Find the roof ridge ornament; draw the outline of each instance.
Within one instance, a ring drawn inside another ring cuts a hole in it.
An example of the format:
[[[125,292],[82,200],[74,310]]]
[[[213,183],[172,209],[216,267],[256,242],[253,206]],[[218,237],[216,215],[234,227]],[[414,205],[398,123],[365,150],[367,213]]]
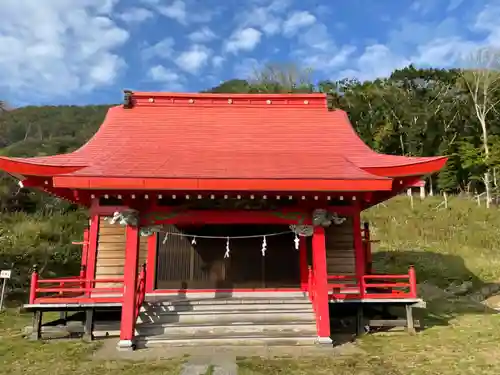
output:
[[[124,90],[124,98],[123,107],[127,109],[129,109],[133,108],[133,103],[132,99],[133,91],[129,90]]]
[[[326,92],[327,106],[328,111],[333,111],[336,109],[335,106],[335,97],[334,93],[328,92],[327,94]]]

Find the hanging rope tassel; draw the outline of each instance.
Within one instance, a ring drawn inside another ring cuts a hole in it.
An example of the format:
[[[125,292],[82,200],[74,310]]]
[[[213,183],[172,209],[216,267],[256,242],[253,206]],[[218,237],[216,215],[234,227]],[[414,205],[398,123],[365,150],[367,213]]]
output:
[[[267,245],[266,236],[263,236],[262,248],[261,250],[262,256],[265,256],[266,255]]]
[[[295,244],[295,249],[298,250],[299,250],[300,239],[299,238],[297,234],[295,234],[294,242]]]
[[[229,258],[230,254],[229,239],[229,237],[227,237],[226,248],[225,255],[224,253],[224,258]]]
[[[165,236],[162,242],[163,244],[167,244],[166,243],[168,239],[168,233],[165,233]]]
[[[192,245],[196,245],[197,244],[196,240],[196,236],[194,236],[191,242]]]

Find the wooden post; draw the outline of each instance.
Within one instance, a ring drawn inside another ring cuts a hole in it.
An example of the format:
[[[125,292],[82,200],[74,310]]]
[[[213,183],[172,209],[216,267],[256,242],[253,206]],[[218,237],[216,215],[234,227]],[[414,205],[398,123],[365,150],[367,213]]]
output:
[[[85,228],[84,230],[83,237],[82,250],[82,254],[81,265],[82,269],[86,269],[87,267],[88,258],[89,240],[89,228]]]
[[[154,234],[148,237],[147,247],[146,270],[146,293],[150,293],[153,292],[156,285],[156,272],[157,248],[158,234],[154,232]]]
[[[124,289],[122,306],[122,310],[120,330],[120,340],[118,344],[118,349],[125,350],[135,350],[134,336],[136,319],[135,313],[136,309],[136,292],[138,273],[139,247],[140,243],[139,232],[139,228],[127,225],[126,230],[126,245],[125,254],[124,277]]]
[[[314,275],[315,281],[314,299],[316,308],[315,312],[317,323],[318,344],[331,344],[330,331],[329,302],[328,288],[327,271],[326,246],[325,229],[320,226],[315,226],[312,241]]]
[[[90,308],[85,311],[85,318],[84,333],[83,340],[91,342],[94,338],[93,334],[94,324],[94,308]]]
[[[361,230],[361,224],[360,209],[352,215],[353,221],[353,231],[354,241],[355,261],[355,265],[356,275],[358,283],[360,290],[360,297],[363,298],[365,293],[363,279],[364,274],[365,276],[366,265],[366,261],[365,254],[363,248],[363,240]]]
[[[40,340],[41,338],[42,329],[43,313],[41,310],[37,310],[39,311],[34,311],[33,315],[32,328],[32,332],[30,338],[32,340]]]
[[[368,222],[364,222],[363,227],[364,228],[363,233],[364,240],[365,246],[365,256],[366,266],[365,271],[368,275],[372,273],[372,255],[371,242],[370,227]]]
[[[86,294],[90,296],[91,293],[90,289],[94,288],[94,282],[96,271],[96,263],[98,247],[99,229],[99,218],[100,220],[99,214],[93,213],[90,218],[90,225],[88,237],[88,248],[86,270],[85,276],[87,281],[86,286],[88,290]]]
[[[308,281],[309,275],[307,255],[307,245],[306,238],[300,235],[299,240],[300,240],[299,245],[299,259],[301,290],[306,292],[308,288]]]

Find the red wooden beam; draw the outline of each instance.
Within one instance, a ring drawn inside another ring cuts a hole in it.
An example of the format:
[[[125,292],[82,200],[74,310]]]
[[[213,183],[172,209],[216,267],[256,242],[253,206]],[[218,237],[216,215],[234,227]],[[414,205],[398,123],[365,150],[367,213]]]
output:
[[[344,179],[339,180],[319,179],[212,179],[179,178],[177,179],[161,178],[105,177],[63,176],[53,176],[53,183],[55,187],[78,189],[113,189],[136,190],[166,190],[189,191],[304,191],[322,192],[347,191],[353,192],[376,191],[380,190],[385,191],[390,190],[392,185],[392,179],[358,179],[354,180]]]

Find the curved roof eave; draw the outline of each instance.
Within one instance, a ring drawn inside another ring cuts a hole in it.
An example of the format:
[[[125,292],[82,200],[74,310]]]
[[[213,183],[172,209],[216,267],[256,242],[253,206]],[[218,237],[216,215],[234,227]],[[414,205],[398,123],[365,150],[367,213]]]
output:
[[[81,165],[80,166],[66,165],[50,164],[46,162],[41,162],[41,158],[18,158],[0,157],[0,169],[12,175],[33,176],[52,176],[72,173],[85,167]]]
[[[444,157],[423,158],[419,161],[418,158],[411,160],[406,164],[390,166],[370,167],[364,167],[362,169],[374,175],[386,177],[398,177],[421,176],[437,172],[444,167],[449,157],[443,156]]]

